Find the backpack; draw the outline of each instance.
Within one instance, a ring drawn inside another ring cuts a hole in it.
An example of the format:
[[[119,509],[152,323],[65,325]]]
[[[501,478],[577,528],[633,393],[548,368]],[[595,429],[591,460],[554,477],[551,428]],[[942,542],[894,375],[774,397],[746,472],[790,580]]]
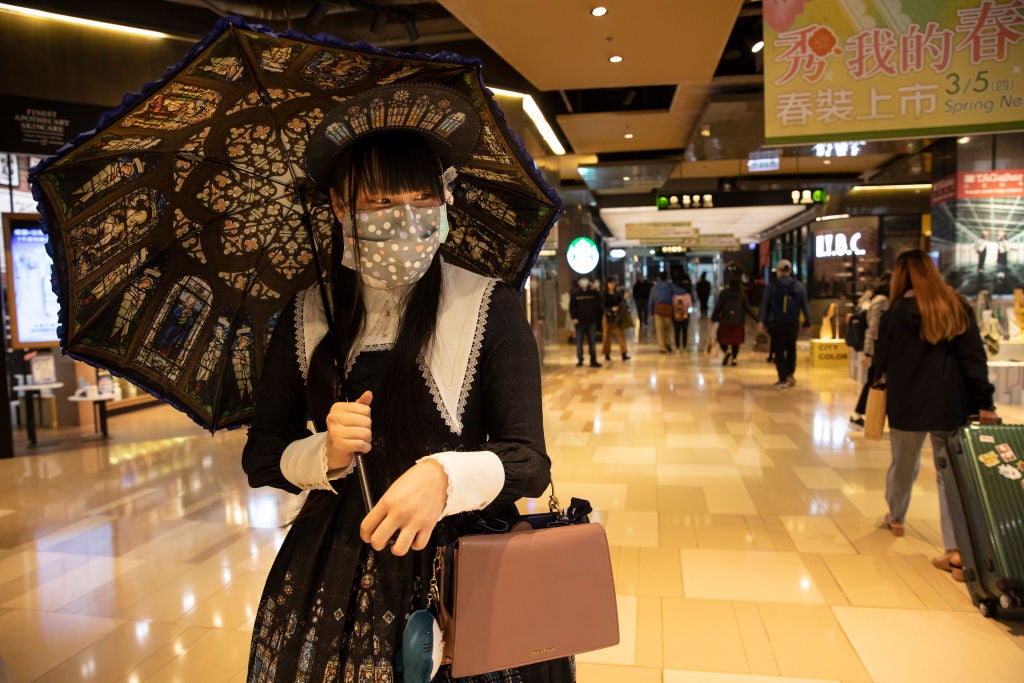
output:
[[[844,339],[846,345],[858,352],[863,351],[865,343],[867,324],[867,310],[861,309],[851,314],[847,322]]]
[[[796,295],[797,291],[795,282],[784,283],[777,281],[773,289],[771,304],[771,320],[776,321],[799,321],[801,311]]]
[[[673,320],[679,322],[687,320],[689,316],[689,310],[691,299],[688,294],[676,294],[672,296],[673,316]]]

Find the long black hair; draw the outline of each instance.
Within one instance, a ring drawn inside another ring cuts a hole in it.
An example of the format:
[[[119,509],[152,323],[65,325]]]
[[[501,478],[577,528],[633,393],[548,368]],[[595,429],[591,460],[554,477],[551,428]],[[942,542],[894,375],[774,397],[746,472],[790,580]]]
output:
[[[423,382],[419,361],[432,344],[436,328],[442,279],[440,259],[437,255],[420,280],[407,287],[402,302],[398,336],[388,358],[379,395],[375,395],[371,406],[374,453],[363,460],[378,496],[420,457],[429,454],[430,445],[424,441],[422,405],[417,405],[418,394],[407,389]],[[332,180],[332,188],[355,224],[355,207],[361,191],[385,195],[426,190],[443,199],[442,166],[439,156],[421,135],[402,132],[388,132],[368,135],[347,148],[340,158]],[[364,330],[366,312],[362,300],[363,282],[358,272],[341,265],[345,244],[340,223],[336,221],[332,235],[331,280],[334,326],[339,338],[332,339],[330,333],[318,346],[311,357],[307,393],[311,413],[315,416],[326,415],[334,401],[354,401],[358,396],[347,395],[344,382],[345,364],[354,342]],[[333,495],[310,496],[302,514],[312,513],[311,501],[319,499],[329,503]]]

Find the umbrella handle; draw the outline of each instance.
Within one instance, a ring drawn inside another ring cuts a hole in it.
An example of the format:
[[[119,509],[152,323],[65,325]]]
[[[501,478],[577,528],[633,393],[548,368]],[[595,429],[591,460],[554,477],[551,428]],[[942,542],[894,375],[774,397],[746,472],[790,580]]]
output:
[[[368,478],[363,461],[363,454],[355,453],[356,467],[361,491],[367,513],[369,513],[375,505]]]

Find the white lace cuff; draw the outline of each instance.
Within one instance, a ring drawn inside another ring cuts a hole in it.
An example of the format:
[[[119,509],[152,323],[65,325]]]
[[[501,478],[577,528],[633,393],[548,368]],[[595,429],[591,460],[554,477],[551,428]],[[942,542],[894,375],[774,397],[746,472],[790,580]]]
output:
[[[321,432],[293,442],[287,446],[282,455],[280,464],[283,476],[296,486],[304,490],[316,489],[334,491],[329,481],[346,477],[354,470],[355,460],[346,468],[328,470],[327,453],[327,432]]]
[[[503,488],[505,481],[504,467],[496,454],[490,451],[462,452],[449,451],[435,454],[420,459],[431,459],[441,464],[448,478],[447,501],[441,517],[452,515],[466,511],[483,509],[493,501]]]

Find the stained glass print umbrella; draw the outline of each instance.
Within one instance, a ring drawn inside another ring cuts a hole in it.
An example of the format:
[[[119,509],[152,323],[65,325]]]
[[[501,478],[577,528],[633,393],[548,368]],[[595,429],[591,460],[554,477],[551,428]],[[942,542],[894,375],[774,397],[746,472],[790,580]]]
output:
[[[311,232],[326,247],[331,224],[326,198],[308,189],[303,161],[308,137],[328,112],[351,97],[382,84],[425,83],[455,89],[471,98],[483,124],[472,159],[460,170],[450,211],[451,233],[441,252],[449,262],[521,287],[561,207],[484,87],[478,62],[453,55],[392,54],[364,44],[352,46],[324,34],[311,39],[294,33],[278,34],[231,17],[224,20],[160,81],[148,85],[103,117],[99,125],[32,170],[32,181],[54,260],[54,286],[61,304],[59,335],[66,354],[108,369],[172,404],[211,430],[245,424],[251,415],[253,390],[276,318],[292,294],[317,282]],[[444,110],[422,112],[444,126]]]

